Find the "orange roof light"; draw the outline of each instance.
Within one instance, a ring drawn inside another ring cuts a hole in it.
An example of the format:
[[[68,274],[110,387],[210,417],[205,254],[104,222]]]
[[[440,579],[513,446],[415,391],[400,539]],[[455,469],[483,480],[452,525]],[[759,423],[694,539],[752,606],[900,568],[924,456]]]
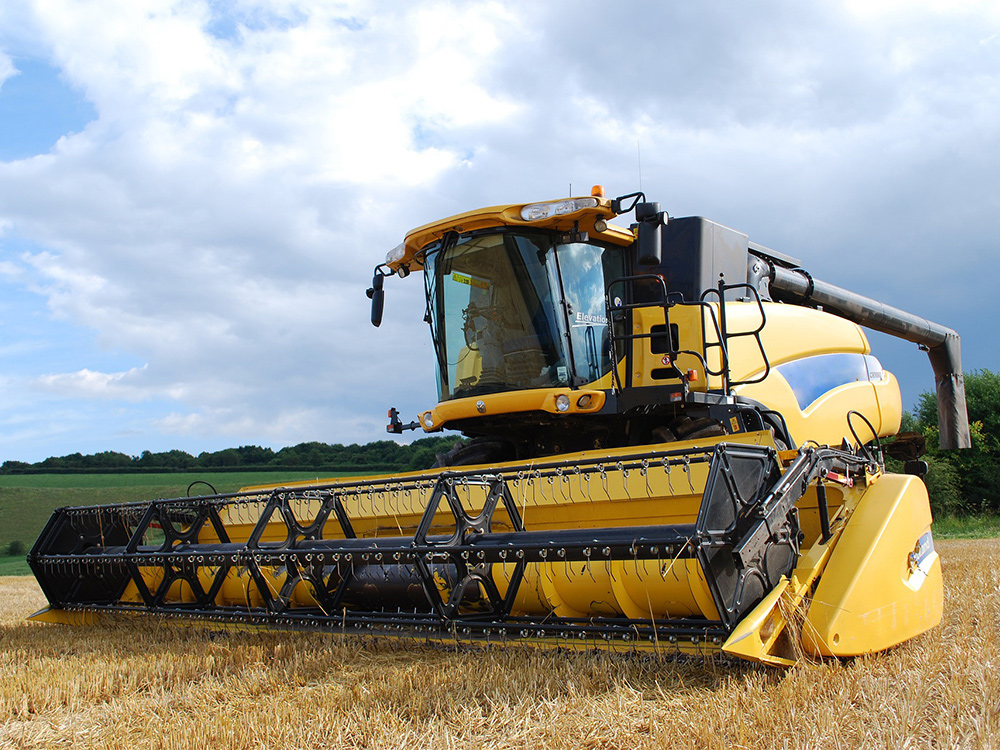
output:
[[[594,185],[591,192],[591,196],[596,197],[601,199],[605,198],[605,191],[603,185]]]

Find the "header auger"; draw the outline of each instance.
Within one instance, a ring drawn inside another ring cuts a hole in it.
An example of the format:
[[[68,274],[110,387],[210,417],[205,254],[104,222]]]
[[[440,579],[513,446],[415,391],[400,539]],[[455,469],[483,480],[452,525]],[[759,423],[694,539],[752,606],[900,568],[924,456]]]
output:
[[[56,510],[28,558],[50,604],[36,619],[86,623],[103,613],[149,613],[222,622],[433,638],[693,652],[718,651],[771,664],[790,664],[800,655],[845,656],[882,650],[934,627],[942,615],[941,576],[915,437],[894,442],[914,476],[886,474],[879,439],[898,432],[902,405],[895,380],[872,355],[859,323],[915,341],[929,350],[937,377],[942,439],[948,448],[969,445],[957,334],[951,330],[812,278],[797,262],[703,218],[672,219],[638,193],[609,201],[597,187],[591,196],[477,210],[414,229],[378,268],[370,291],[373,324],[381,323],[385,277],[422,272],[437,364],[439,403],[406,425],[392,408],[388,431],[455,429],[468,438],[425,472],[254,488],[233,494]],[[636,221],[628,230],[609,221],[634,209]]]

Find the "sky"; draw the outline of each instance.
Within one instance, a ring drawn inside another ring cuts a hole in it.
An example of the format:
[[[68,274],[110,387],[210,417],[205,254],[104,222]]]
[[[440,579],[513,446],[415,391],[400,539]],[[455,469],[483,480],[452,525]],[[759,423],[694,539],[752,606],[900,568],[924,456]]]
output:
[[[209,451],[254,444],[277,448],[305,441],[352,443],[383,439],[386,409],[396,405],[406,420],[436,403],[433,361],[418,276],[387,280],[384,324],[374,330],[365,293],[373,268],[414,226],[477,207],[585,195],[599,182],[614,196],[641,189],[673,216],[701,215],[737,229],[756,242],[799,258],[814,276],[952,327],[961,334],[964,370],[998,369],[1000,302],[993,274],[1000,212],[1000,4],[987,1],[887,0],[720,2],[433,2],[298,0],[4,0],[0,5],[0,460],[34,461],[75,452]],[[873,353],[900,379],[905,407],[934,386],[931,367],[915,345],[872,334]]]

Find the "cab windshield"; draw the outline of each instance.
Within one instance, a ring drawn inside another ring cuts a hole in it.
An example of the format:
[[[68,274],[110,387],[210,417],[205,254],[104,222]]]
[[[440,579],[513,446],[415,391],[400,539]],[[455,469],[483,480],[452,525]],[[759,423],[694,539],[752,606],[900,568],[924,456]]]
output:
[[[623,250],[584,242],[564,243],[551,234],[494,230],[459,236],[452,235],[425,253],[425,272],[430,318],[437,355],[437,370],[441,400],[508,391],[578,385],[598,380],[611,369],[611,359],[604,297],[607,284],[623,275]]]

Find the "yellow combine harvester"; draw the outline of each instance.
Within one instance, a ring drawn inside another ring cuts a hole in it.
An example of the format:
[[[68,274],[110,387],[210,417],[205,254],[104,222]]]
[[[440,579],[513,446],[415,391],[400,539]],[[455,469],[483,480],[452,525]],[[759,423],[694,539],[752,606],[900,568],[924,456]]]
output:
[[[908,339],[928,349],[936,373],[942,441],[946,448],[969,445],[958,337],[953,331],[812,278],[797,262],[705,218],[672,219],[639,193],[609,201],[598,186],[589,197],[477,210],[414,229],[376,270],[371,296],[373,324],[381,323],[385,277],[421,272],[436,355],[439,403],[407,425],[390,409],[389,432],[459,430],[468,441],[438,458],[438,468],[420,472],[251,489],[240,493],[56,510],[28,558],[50,604],[36,620],[88,623],[101,613],[154,613],[224,622],[478,641],[726,653],[771,664],[789,664],[799,655],[848,656],[886,649],[933,627],[941,618],[942,589],[916,435],[894,441],[893,450],[906,459],[907,475],[886,474],[879,440],[899,430],[901,407],[898,384],[874,357],[858,323]],[[627,230],[609,221],[634,210],[636,222]]]

